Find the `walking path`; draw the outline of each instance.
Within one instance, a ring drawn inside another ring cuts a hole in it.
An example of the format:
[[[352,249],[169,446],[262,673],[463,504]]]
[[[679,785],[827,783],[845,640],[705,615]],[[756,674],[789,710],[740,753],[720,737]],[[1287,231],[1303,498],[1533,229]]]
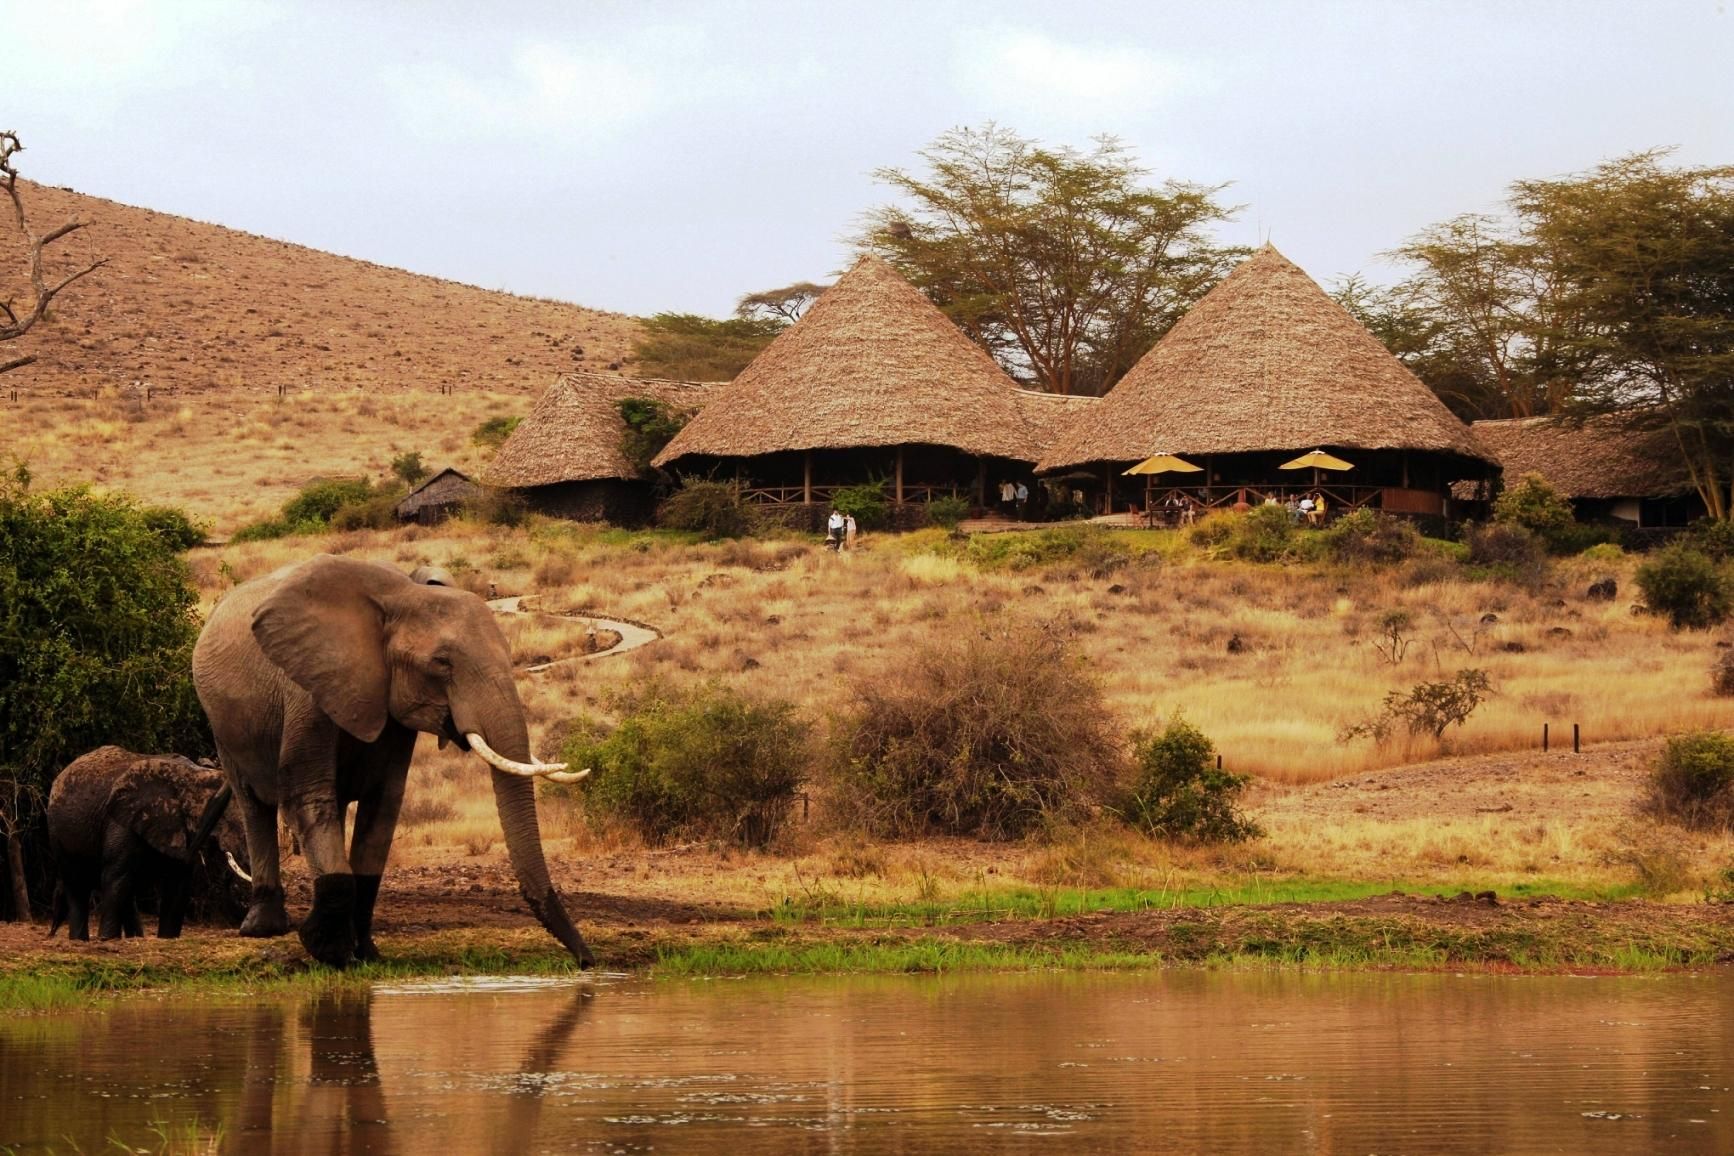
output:
[[[641,623],[580,614],[559,614],[542,610],[527,609],[522,606],[524,595],[493,599],[486,604],[497,613],[560,617],[583,622],[617,633],[620,637],[617,643],[608,649],[522,668],[528,673],[537,673],[566,663],[598,659],[621,654],[660,639],[663,634],[655,628]]]

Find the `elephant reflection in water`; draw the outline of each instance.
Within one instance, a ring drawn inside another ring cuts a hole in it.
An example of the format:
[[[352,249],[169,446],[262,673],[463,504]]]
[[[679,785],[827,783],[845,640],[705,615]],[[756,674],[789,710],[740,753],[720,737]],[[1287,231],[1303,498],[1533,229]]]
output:
[[[285,1096],[284,1118],[278,1119],[278,1089],[293,1087],[285,1043],[285,1011],[281,1008],[262,1007],[248,1032],[247,1072],[236,1117],[224,1137],[224,1153],[316,1152],[339,1156],[391,1156],[399,1151],[439,1150],[440,1137],[394,1132],[375,1055],[372,1028],[373,994],[369,992],[323,994],[302,1010],[300,1027],[309,1044],[309,1059],[305,1089]],[[544,1082],[533,1078],[550,1071],[591,1004],[592,992],[580,987],[533,1039],[517,1069],[515,1093],[504,1098],[505,1119],[489,1131],[488,1151],[504,1155],[530,1151],[540,1124]]]

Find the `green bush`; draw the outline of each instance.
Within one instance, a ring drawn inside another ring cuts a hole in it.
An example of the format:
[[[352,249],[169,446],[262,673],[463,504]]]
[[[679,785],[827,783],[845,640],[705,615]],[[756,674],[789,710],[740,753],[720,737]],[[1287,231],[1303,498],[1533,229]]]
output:
[[[1715,561],[1722,562],[1734,557],[1734,521],[1705,518],[1693,522],[1683,537],[1687,543]]]
[[[1625,557],[1625,550],[1615,542],[1608,541],[1592,545],[1581,552],[1581,557],[1588,561],[1606,562],[1619,561]]]
[[[364,501],[346,503],[338,508],[331,518],[329,524],[332,529],[342,531],[365,529],[388,529],[397,525],[396,506],[404,494],[397,488],[382,489]]]
[[[190,677],[190,654],[199,629],[197,591],[190,585],[184,560],[153,519],[123,496],[97,496],[80,487],[32,493],[21,476],[0,482],[0,836],[13,823],[32,828],[53,776],[76,756],[105,743],[122,743],[135,750],[209,754],[213,748]],[[9,893],[0,887],[0,906]]]
[[[530,511],[527,501],[513,490],[485,486],[479,493],[464,504],[463,516],[490,525],[514,528],[522,525],[529,519]]]
[[[1650,776],[1644,806],[1653,815],[1699,829],[1734,830],[1734,737],[1722,732],[1710,731],[1670,738]]]
[[[1212,549],[1224,546],[1234,535],[1237,515],[1226,511],[1218,511],[1204,516],[1191,527],[1188,533],[1188,539],[1193,545],[1206,549]]]
[[[1648,613],[1666,616],[1674,629],[1707,629],[1720,624],[1727,619],[1734,604],[1734,593],[1721,566],[1699,550],[1684,542],[1676,542],[1659,551],[1637,568],[1633,578],[1641,593],[1641,607]]]
[[[176,507],[162,506],[151,506],[141,509],[140,515],[146,527],[163,539],[174,551],[180,552],[203,545],[207,539],[206,527],[196,522],[184,511]]]
[[[1391,564],[1403,562],[1415,556],[1421,548],[1421,536],[1410,522],[1370,509],[1363,508],[1340,517],[1319,535],[1325,550],[1335,561],[1347,564]]]
[[[1549,549],[1555,552],[1567,552],[1576,538],[1577,524],[1571,503],[1538,473],[1527,473],[1501,493],[1493,504],[1492,519],[1496,525],[1519,526],[1527,530]]]
[[[858,680],[848,696],[850,706],[837,725],[832,759],[833,807],[843,824],[891,838],[943,833],[1001,840],[1048,832],[1057,823],[1079,817],[1111,798],[1123,758],[1100,687],[1059,627],[1013,619],[991,623],[957,624],[914,650],[896,655],[892,668]]]
[[[622,454],[638,473],[643,474],[650,470],[652,461],[681,430],[689,419],[689,415],[677,411],[663,401],[646,397],[626,397],[615,404],[625,426],[621,442]]]
[[[1235,802],[1251,778],[1217,768],[1214,745],[1200,730],[1176,716],[1162,731],[1136,731],[1133,736],[1134,784],[1124,810],[1125,817],[1136,826],[1161,837],[1206,843],[1239,842],[1262,835],[1258,825],[1240,813]]]
[[[947,529],[954,529],[968,516],[971,507],[968,499],[961,497],[941,497],[930,500],[926,506],[927,519],[931,524]]]
[[[662,503],[657,512],[658,523],[669,528],[697,533],[707,539],[738,538],[748,533],[751,527],[750,513],[735,486],[726,482],[691,479],[682,479],[680,487]]]
[[[362,479],[336,479],[315,481],[303,487],[282,509],[282,520],[291,525],[315,524],[322,526],[329,525],[336,512],[345,505],[365,503],[377,494],[370,481]]]
[[[1236,559],[1259,562],[1275,562],[1291,556],[1298,532],[1292,514],[1284,505],[1260,505],[1242,514],[1232,515],[1232,533],[1226,545],[1227,552]]]
[[[505,442],[523,419],[519,416],[499,416],[487,420],[480,424],[472,434],[472,442],[479,446],[497,449]]]
[[[788,701],[750,699],[728,690],[714,687],[684,694],[653,688],[623,702],[625,712],[618,726],[605,735],[594,724],[584,720],[562,750],[567,763],[593,769],[580,788],[586,813],[595,823],[621,822],[652,843],[687,837],[719,838],[750,848],[763,848],[776,836],[807,777],[812,755],[809,727]]]
[[[1073,524],[1031,532],[1009,532],[971,536],[963,549],[965,559],[983,569],[1021,570],[1070,563],[1078,564],[1088,570],[1107,572],[1125,563],[1129,557],[1128,551],[1104,527]]]
[[[838,488],[833,497],[832,506],[845,515],[853,515],[860,530],[880,529],[888,524],[890,508],[883,481]]]

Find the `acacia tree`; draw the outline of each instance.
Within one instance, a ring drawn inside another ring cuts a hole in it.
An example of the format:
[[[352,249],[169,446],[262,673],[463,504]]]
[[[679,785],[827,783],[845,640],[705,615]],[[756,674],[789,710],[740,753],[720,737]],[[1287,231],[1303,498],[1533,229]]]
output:
[[[24,148],[14,131],[0,131],[0,185],[11,204],[13,219],[24,241],[29,269],[30,297],[21,307],[11,299],[0,301],[0,344],[21,338],[44,317],[55,297],[74,282],[106,264],[106,258],[96,260],[51,283],[45,267],[45,251],[54,243],[85,226],[85,222],[73,219],[41,235],[33,234],[19,188],[14,156]],[[7,359],[0,356],[0,374],[34,363],[35,355],[24,355]]]
[[[1104,393],[1246,250],[1217,246],[1205,230],[1237,211],[1217,203],[1222,188],[1169,180],[1153,188],[1131,151],[1112,137],[1099,137],[1090,153],[1047,147],[991,124],[948,131],[919,153],[928,170],[920,176],[898,168],[882,168],[873,175],[905,195],[905,201],[869,210],[857,244],[891,262],[1015,377],[1057,393]]]
[[[737,301],[736,317],[744,320],[759,321],[780,321],[786,325],[795,323],[829,286],[807,281],[800,281],[787,286],[746,294]]]
[[[1655,150],[1609,161],[1588,172],[1558,179],[1517,182],[1511,203],[1527,235],[1549,252],[1559,286],[1560,312],[1572,325],[1552,333],[1560,348],[1592,368],[1566,406],[1571,414],[1622,414],[1636,427],[1665,428],[1674,436],[1696,489],[1712,517],[1725,521],[1734,511],[1734,166],[1670,168],[1663,165],[1667,151]]]

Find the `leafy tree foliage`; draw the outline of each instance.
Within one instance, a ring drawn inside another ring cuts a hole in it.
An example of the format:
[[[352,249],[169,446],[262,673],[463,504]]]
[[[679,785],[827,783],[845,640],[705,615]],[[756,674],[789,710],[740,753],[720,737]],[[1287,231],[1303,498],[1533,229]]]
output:
[[[1539,474],[1529,472],[1507,487],[1494,502],[1492,513],[1495,523],[1524,527],[1552,549],[1558,551],[1573,541],[1577,524],[1571,503]]]
[[[1720,625],[1734,612],[1734,589],[1721,565],[1688,543],[1676,542],[1653,555],[1637,569],[1633,579],[1641,592],[1643,609],[1650,613],[1666,616],[1673,629],[1707,629]]]
[[[498,416],[482,422],[472,434],[472,443],[483,447],[497,449],[502,445],[522,420],[522,416]]]
[[[621,444],[622,453],[640,474],[649,471],[653,459],[690,420],[690,414],[678,411],[663,401],[644,397],[628,397],[620,400],[616,406],[626,427]]]
[[[212,746],[191,681],[190,654],[198,632],[197,599],[177,544],[161,531],[161,521],[121,496],[96,496],[81,487],[32,493],[21,475],[0,483],[0,835],[13,835],[36,822],[54,774],[69,761],[94,747],[113,741],[141,751],[177,751],[190,755],[210,754]]]
[[[694,314],[661,312],[643,322],[642,335],[633,343],[637,374],[642,377],[705,381],[727,381],[737,375],[788,323],[777,317],[740,317],[718,320]]]
[[[1100,137],[1090,152],[1043,146],[990,123],[981,129],[956,129],[943,134],[919,154],[928,169],[923,175],[886,167],[874,175],[907,199],[869,211],[859,245],[891,262],[1015,377],[1057,393],[1104,393],[1246,251],[1216,246],[1206,230],[1235,212],[1216,201],[1223,188],[1170,180],[1153,188],[1131,151],[1112,137]]]
[[[429,471],[423,462],[419,451],[408,451],[394,457],[390,465],[392,473],[407,486],[414,486],[428,476]]]
[[[657,510],[657,523],[670,528],[698,533],[708,539],[739,538],[751,530],[751,514],[736,487],[728,482],[690,478],[683,478],[679,489],[669,496]]]

